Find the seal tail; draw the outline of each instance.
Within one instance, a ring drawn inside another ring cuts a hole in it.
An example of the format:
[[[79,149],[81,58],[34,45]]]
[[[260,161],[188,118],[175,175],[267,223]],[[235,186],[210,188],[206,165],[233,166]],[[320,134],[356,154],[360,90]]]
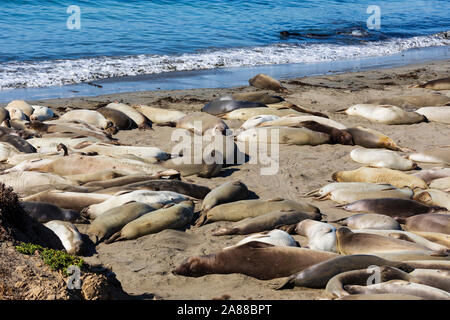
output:
[[[294,279],[295,278],[291,276],[289,277],[281,278],[276,281],[275,283],[271,283],[269,286],[273,289],[277,290],[292,289],[295,287]]]
[[[107,245],[108,244],[119,241],[126,240],[126,238],[122,236],[121,235],[121,231],[114,233],[109,239],[108,239],[104,241]]]
[[[313,190],[309,192],[302,195],[302,197],[307,197],[318,196],[317,191],[318,193],[319,189],[314,189],[316,190]]]
[[[198,227],[197,228],[205,224],[206,224],[207,220],[207,217],[205,213],[203,213],[197,220],[194,225],[194,227]]]

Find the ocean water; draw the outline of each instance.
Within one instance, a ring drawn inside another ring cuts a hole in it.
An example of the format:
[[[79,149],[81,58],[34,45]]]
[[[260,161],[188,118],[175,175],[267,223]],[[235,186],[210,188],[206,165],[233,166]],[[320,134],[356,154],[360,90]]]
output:
[[[253,1],[231,0],[184,0],[172,1],[126,0],[69,1],[45,0],[0,0],[0,89],[45,87],[67,85],[125,76],[138,76],[180,71],[185,71],[278,65],[283,64],[309,64],[397,55],[413,49],[450,46],[450,37],[443,32],[450,30],[450,0],[399,1],[391,0],[364,1],[348,0],[257,0]],[[367,9],[375,4],[380,10],[379,29],[373,15],[378,13]],[[69,6],[79,8],[79,16],[68,11]],[[79,29],[73,27],[79,21]]]

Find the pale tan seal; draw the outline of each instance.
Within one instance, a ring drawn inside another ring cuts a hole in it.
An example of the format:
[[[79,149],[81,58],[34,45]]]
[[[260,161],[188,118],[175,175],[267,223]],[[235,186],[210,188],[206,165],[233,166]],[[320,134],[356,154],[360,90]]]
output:
[[[391,125],[412,124],[427,121],[426,117],[422,115],[415,112],[411,112],[405,111],[397,106],[389,105],[379,105],[363,104],[359,104],[350,107],[344,111],[345,113],[352,116],[359,116],[365,118],[369,120]]]
[[[439,122],[441,123],[450,124],[450,107],[446,106],[442,107],[436,106],[438,107],[423,107],[416,110],[415,112],[425,116],[429,121]]]
[[[427,189],[428,186],[425,181],[419,178],[405,173],[400,171],[384,168],[380,168],[362,167],[356,170],[348,171],[340,171],[333,173],[332,178],[334,181],[343,182],[358,182],[381,183],[388,183],[396,187],[400,188],[404,187],[408,187],[412,189],[418,188],[423,189]]]
[[[152,126],[152,122],[140,112],[134,108],[128,105],[121,103],[111,103],[106,106],[107,108],[116,110],[121,112],[128,116],[131,119],[136,123],[139,129],[151,129]]]
[[[82,239],[82,236],[78,230],[76,226],[69,222],[65,221],[60,221],[54,220],[43,224],[55,233],[61,241],[65,249],[69,254],[78,255],[82,253],[84,248],[84,243]]]
[[[415,161],[419,162],[434,163],[440,163],[450,165],[450,145],[446,146],[441,146],[429,148],[424,150],[420,152],[414,153],[409,155],[409,159]]]
[[[369,166],[381,168],[385,168],[397,170],[406,171],[412,170],[417,168],[417,164],[412,161],[401,156],[394,151],[386,150],[378,150],[361,148],[357,148],[350,152],[350,157],[356,162]]]
[[[223,184],[212,190],[206,196],[203,200],[201,208],[203,210],[209,210],[215,206],[225,203],[241,200],[247,199],[249,194],[247,186],[243,183],[238,180],[236,181],[230,181]]]
[[[450,177],[450,168],[439,167],[435,167],[430,169],[422,170],[416,173],[414,173],[414,175],[422,179],[426,182],[429,183],[434,180],[436,179]]]
[[[421,214],[406,218],[398,218],[397,220],[403,224],[405,230],[413,232],[419,231],[426,232],[441,233],[445,234],[450,235],[450,215],[442,214],[437,214],[430,213],[426,214]]]
[[[350,217],[341,219],[334,221],[330,221],[333,223],[337,223],[343,226],[346,226],[352,229],[370,229],[393,230],[401,230],[401,225],[394,219],[386,215],[378,214],[357,214]]]
[[[330,135],[320,132],[313,131],[304,127],[297,128],[277,126],[271,127],[262,127],[252,128],[240,133],[237,137],[237,141],[255,143],[255,142],[262,143],[267,143],[269,144],[274,143],[296,145],[310,145],[314,146],[330,142],[331,140]]]
[[[352,136],[354,144],[367,148],[384,148],[396,151],[401,151],[401,149],[392,139],[385,135],[375,130],[361,126],[356,126],[358,127],[354,127],[346,129]]]
[[[60,116],[60,120],[81,120],[99,128],[106,129],[113,126],[112,122],[107,120],[103,115],[96,111],[90,110],[80,109],[82,110],[73,110],[66,113]]]
[[[287,115],[273,120],[265,121],[257,126],[263,127],[268,126],[293,126],[301,124],[302,122],[313,121],[318,123],[324,125],[338,129],[344,130],[348,128],[343,124],[334,120],[321,117],[317,116],[301,114],[293,114]]]
[[[442,106],[450,103],[450,97],[440,94],[435,94],[408,95],[391,97],[375,99],[370,100],[365,103],[372,104],[381,104],[394,105],[400,107],[411,107],[411,106],[415,107],[438,106]]]
[[[295,231],[298,235],[304,236],[308,238],[308,243],[306,247],[314,250],[318,250],[332,252],[337,253],[336,242],[336,228],[330,224],[309,219],[305,219],[297,224]]]
[[[201,135],[209,129],[213,129],[219,131],[217,132],[225,133],[225,130],[229,129],[228,125],[224,121],[217,117],[213,115],[203,112],[195,112],[184,116],[176,121],[176,127],[188,130],[196,134]]]
[[[435,189],[442,190],[446,192],[450,192],[450,177],[443,177],[445,178],[441,178],[433,180],[431,182],[429,185],[430,189]]]
[[[283,86],[282,86],[280,82],[269,76],[261,73],[262,74],[258,74],[249,80],[250,85],[260,89],[265,89],[272,90],[276,92],[283,92],[285,93],[289,91]]]
[[[161,125],[170,125],[174,126],[177,122],[179,120],[185,116],[186,114],[182,112],[177,110],[163,109],[149,106],[145,105],[137,105],[139,106],[134,106],[135,110],[139,112],[154,123]]]
[[[433,189],[428,189],[422,191],[416,192],[416,193],[413,198],[415,200],[426,204],[432,206],[436,206],[443,207],[450,211],[450,194],[441,190]]]
[[[428,81],[424,83],[413,86],[413,88],[424,88],[434,90],[450,90],[450,77],[446,77],[448,78],[435,79],[435,80]]]
[[[9,111],[11,109],[15,108],[21,111],[28,117],[30,117],[34,111],[30,104],[29,104],[23,100],[13,100],[4,108]]]

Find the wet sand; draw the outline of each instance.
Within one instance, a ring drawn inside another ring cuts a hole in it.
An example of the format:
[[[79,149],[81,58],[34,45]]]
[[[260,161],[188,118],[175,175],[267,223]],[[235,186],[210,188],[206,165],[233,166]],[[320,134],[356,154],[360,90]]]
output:
[[[210,275],[198,278],[191,278],[173,275],[171,271],[187,257],[212,253],[237,242],[246,236],[232,236],[212,237],[211,231],[221,226],[227,226],[228,222],[217,222],[198,228],[193,227],[185,231],[168,230],[134,240],[98,245],[94,255],[85,259],[91,263],[101,263],[113,269],[127,294],[149,294],[165,299],[212,299],[227,295],[234,299],[320,299],[324,291],[302,288],[279,291],[274,290],[269,285],[275,281],[261,281],[241,274],[223,275]],[[450,91],[435,92],[430,90],[409,87],[419,82],[450,76],[450,60],[396,68],[294,79],[281,81],[289,90],[290,94],[281,94],[286,100],[301,106],[326,113],[330,118],[349,126],[361,125],[378,130],[392,138],[398,145],[417,150],[428,146],[448,145],[450,141],[450,125],[433,122],[408,125],[386,125],[334,112],[357,103],[362,103],[370,99],[403,95],[417,95],[433,93],[450,96]],[[357,169],[361,165],[351,160],[349,153],[355,147],[351,146],[325,144],[317,146],[296,146],[280,145],[280,167],[277,175],[265,176],[260,174],[261,165],[247,164],[226,168],[219,177],[208,179],[196,177],[182,179],[213,188],[227,181],[239,179],[263,200],[281,197],[294,200],[303,198],[303,194],[331,182],[332,173],[339,170]],[[187,113],[200,110],[205,103],[220,96],[237,92],[258,91],[250,86],[224,89],[204,89],[124,93],[94,97],[31,101],[32,104],[46,105],[60,113],[73,108],[83,108],[94,109],[109,102],[118,101],[130,104],[145,104],[163,108],[180,110]],[[121,131],[114,136],[123,144],[156,146],[170,152],[175,143],[169,139],[174,128],[154,126],[154,130],[142,130]],[[329,220],[345,217],[352,214],[334,207],[335,203],[329,201],[316,201],[309,199],[311,203],[319,207]],[[241,121],[227,121],[230,126],[236,128],[240,126]],[[303,246],[307,240],[303,237],[293,236]],[[86,230],[87,225],[79,225],[80,231]],[[421,165],[423,169],[435,165]]]

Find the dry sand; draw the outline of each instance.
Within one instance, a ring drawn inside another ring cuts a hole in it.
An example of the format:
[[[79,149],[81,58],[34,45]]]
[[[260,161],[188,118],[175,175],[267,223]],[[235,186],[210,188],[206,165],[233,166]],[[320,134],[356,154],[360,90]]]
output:
[[[231,236],[213,237],[210,232],[217,227],[230,224],[224,221],[182,231],[168,230],[134,240],[115,243],[98,245],[93,256],[86,258],[87,262],[104,264],[115,272],[125,291],[130,294],[156,296],[166,299],[210,299],[228,295],[233,299],[319,299],[323,291],[303,288],[279,291],[270,288],[271,281],[261,281],[241,274],[223,275],[210,275],[198,278],[191,278],[173,275],[172,270],[187,257],[212,253],[241,240],[245,236]],[[416,95],[434,93],[426,89],[411,89],[410,85],[423,81],[450,76],[450,61],[437,61],[431,63],[387,69],[286,80],[282,82],[292,93],[282,95],[285,99],[299,105],[326,113],[331,118],[348,126],[361,125],[378,130],[392,138],[401,146],[419,150],[423,147],[434,145],[448,145],[450,141],[450,125],[432,122],[409,125],[385,125],[333,112],[356,103],[362,103],[369,99],[410,94]],[[301,199],[303,194],[331,182],[331,174],[338,170],[352,170],[361,166],[350,159],[349,152],[355,147],[339,145],[300,146],[280,145],[280,168],[278,174],[271,176],[261,176],[260,166],[247,163],[224,170],[221,176],[210,179],[191,177],[184,179],[213,188],[231,179],[239,179],[262,199],[281,197],[291,199]],[[55,110],[62,111],[67,108],[92,108],[116,100],[130,104],[144,104],[187,112],[199,111],[205,103],[219,96],[236,92],[258,90],[249,86],[224,89],[207,89],[176,91],[138,92],[95,97],[36,101],[32,103],[51,106]],[[175,143],[169,140],[173,128],[154,126],[154,130],[141,131],[137,130],[119,132],[115,137],[124,144],[157,146],[168,152]],[[310,201],[332,220],[352,215],[335,207],[332,201]],[[241,121],[228,122],[233,127],[239,127]],[[299,236],[293,236],[303,245],[306,239]],[[450,97],[450,90],[439,92]],[[423,169],[434,165],[421,165]],[[81,232],[87,227],[79,225]]]

